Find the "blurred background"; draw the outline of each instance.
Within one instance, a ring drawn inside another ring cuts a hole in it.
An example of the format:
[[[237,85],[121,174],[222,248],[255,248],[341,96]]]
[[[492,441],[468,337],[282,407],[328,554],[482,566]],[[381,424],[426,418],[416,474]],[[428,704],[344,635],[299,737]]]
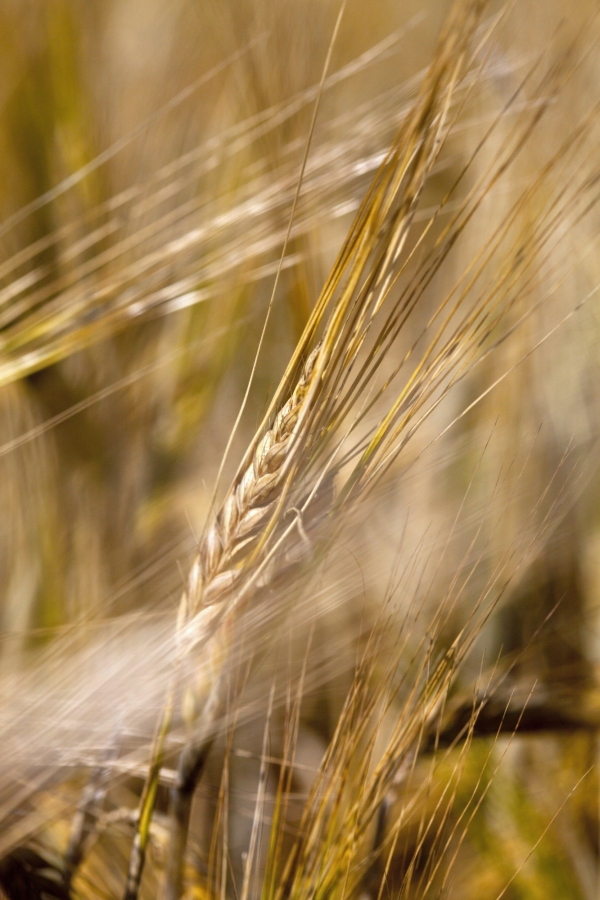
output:
[[[30,838],[59,854],[86,775],[85,758],[152,732],[165,682],[164,642],[173,622],[182,583],[209,509],[216,472],[247,383],[284,240],[318,85],[339,6],[328,0],[1,0],[0,10],[0,666],[6,743],[0,757],[0,851],[6,853]],[[493,52],[480,62],[477,89],[465,101],[421,200],[414,227],[421,230],[528,71],[546,72],[568,51],[571,69],[517,162],[491,187],[477,216],[426,290],[405,337],[405,347],[518,204],[509,235],[531,254],[530,277],[515,288],[517,298],[503,337],[481,347],[478,361],[422,425],[367,502],[338,534],[329,564],[308,597],[291,596],[284,632],[290,654],[267,650],[249,691],[248,713],[235,732],[229,778],[230,895],[239,881],[253,820],[264,725],[264,685],[278,668],[296,682],[306,656],[310,662],[297,739],[290,834],[339,717],[365,635],[380,618],[395,584],[393,618],[419,607],[406,654],[429,633],[441,652],[451,646],[493,587],[493,602],[449,697],[447,727],[489,687],[501,711],[533,704],[518,731],[499,714],[432,772],[428,753],[415,762],[414,786],[425,780],[414,815],[399,825],[384,888],[392,896],[595,898],[600,896],[598,696],[600,567],[598,220],[595,209],[561,208],[561,196],[579,179],[595,179],[599,74],[594,1],[521,0],[500,22]],[[450,4],[442,0],[349,0],[333,54],[264,350],[223,482],[232,476],[289,359],[369,183],[416,95]],[[196,804],[190,896],[212,896],[207,876],[223,750],[214,752]],[[77,883],[78,896],[119,897],[131,834],[125,824],[115,838],[101,839]],[[525,91],[483,145],[455,202],[458,206],[509,145],[518,116],[534,117],[544,90]],[[134,771],[108,794],[107,809],[134,808],[142,781]],[[580,157],[562,144],[582,121],[589,130]],[[151,898],[162,863],[158,838],[144,889]],[[382,862],[369,869],[361,893],[379,897]],[[54,775],[35,778],[35,758],[52,746]],[[72,745],[53,744],[52,729],[61,716],[68,718]],[[283,713],[275,711],[270,755],[281,755]],[[379,648],[383,666],[396,647],[393,626]],[[397,789],[384,830],[407,801],[407,791]],[[453,598],[441,623],[430,629],[442,597]],[[490,5],[482,29],[490,26],[502,5]],[[443,216],[426,240],[431,246],[445,225]]]

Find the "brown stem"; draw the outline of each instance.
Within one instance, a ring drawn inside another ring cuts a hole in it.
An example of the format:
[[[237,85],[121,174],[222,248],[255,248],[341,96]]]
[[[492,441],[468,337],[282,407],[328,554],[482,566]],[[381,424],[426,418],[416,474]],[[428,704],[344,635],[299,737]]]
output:
[[[182,751],[179,757],[177,779],[171,793],[171,823],[170,842],[166,870],[165,884],[163,896],[164,900],[179,900],[182,894],[184,865],[194,793],[204,770],[205,763],[214,741],[217,720],[226,708],[228,698],[229,678],[224,670],[214,686],[203,711],[201,721],[197,730]]]
[[[600,728],[600,717],[585,712],[574,703],[571,707],[566,707],[551,699],[531,699],[524,708],[519,704],[511,704],[502,699],[490,697],[482,702],[479,713],[475,713],[472,698],[456,706],[450,712],[436,736],[437,729],[433,726],[429,731],[421,752],[430,753],[437,747],[447,747],[466,736],[471,730],[473,738],[516,733],[522,735],[548,732],[555,733],[571,733],[575,731],[594,731]]]
[[[171,833],[164,896],[165,900],[179,900],[183,891],[183,873],[185,852],[187,844],[193,797],[203,771],[207,757],[212,746],[214,738],[212,736],[197,743],[189,743],[180,754],[177,781],[171,792]]]
[[[68,845],[64,858],[64,881],[65,886],[68,892],[75,873],[82,861],[88,840],[95,830],[98,815],[102,806],[106,792],[110,771],[108,765],[102,765],[94,771],[90,780],[84,791],[82,798],[72,821]],[[115,752],[111,752],[111,757]]]

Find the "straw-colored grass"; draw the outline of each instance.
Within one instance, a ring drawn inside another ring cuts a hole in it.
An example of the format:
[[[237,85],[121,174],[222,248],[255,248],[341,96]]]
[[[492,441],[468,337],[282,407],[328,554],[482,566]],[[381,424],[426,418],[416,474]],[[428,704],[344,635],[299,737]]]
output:
[[[33,21],[28,55],[53,76],[43,90],[34,65],[8,105],[0,159],[26,172],[11,135],[35,135],[30,166],[38,180],[7,187],[0,278],[1,489],[14,523],[0,531],[0,564],[6,564],[3,747],[0,763],[0,883],[11,900],[22,877],[29,892],[73,897],[304,900],[356,897],[500,896],[552,883],[551,865],[564,896],[590,896],[596,828],[579,786],[595,784],[593,744],[598,723],[592,651],[582,636],[595,571],[576,535],[593,535],[596,433],[593,340],[580,353],[579,322],[595,309],[598,181],[595,160],[600,102],[587,82],[595,70],[596,17],[578,12],[579,25],[522,49],[514,33],[526,20],[525,6],[461,0],[403,22],[376,2],[371,16],[347,3],[315,8],[314,58],[290,50],[310,14],[300,6],[249,2],[200,9],[224,45],[207,48],[201,69],[186,35],[193,19],[170,22],[182,79],[100,147],[84,112],[82,62],[72,55],[93,15],[63,0]],[[527,756],[562,779],[544,811],[523,776]],[[519,735],[554,734],[556,755]],[[552,428],[537,434],[541,409],[551,410]],[[191,103],[203,114],[204,130],[188,114]],[[112,16],[134,6],[114,0]],[[365,22],[376,37],[365,50]]]

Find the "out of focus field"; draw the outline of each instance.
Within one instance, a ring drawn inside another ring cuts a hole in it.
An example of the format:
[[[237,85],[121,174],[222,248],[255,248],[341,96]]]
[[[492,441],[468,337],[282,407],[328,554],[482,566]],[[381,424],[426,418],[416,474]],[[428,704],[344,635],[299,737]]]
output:
[[[339,6],[326,0],[1,0],[0,13],[0,735],[0,857],[28,844],[59,859],[90,770],[103,763],[111,772],[97,835],[73,884],[73,897],[121,897],[134,824],[121,810],[136,808],[169,675],[178,598],[207,515],[219,464],[247,385],[284,242],[318,87]],[[433,661],[454,649],[477,620],[469,651],[395,783],[353,850],[364,862],[356,897],[541,898],[597,898],[600,894],[600,691],[600,246],[595,194],[600,133],[600,29],[593,0],[519,0],[498,24],[494,43],[477,58],[471,85],[452,109],[452,129],[420,198],[408,246],[412,248],[470,160],[468,172],[424,239],[414,270],[487,173],[507,158],[420,300],[382,368],[390,377],[461,276],[473,295],[506,274],[513,299],[501,329],[487,336],[370,493],[336,531],[312,581],[281,586],[276,616],[248,618],[245,651],[255,659],[235,724],[216,744],[197,793],[186,877],[187,898],[238,897],[258,812],[255,873],[243,897],[275,897],[266,860],[293,699],[302,684],[282,844],[292,844],[316,771],[340,722],[352,733],[357,721],[343,718],[344,702],[374,628],[378,650],[367,680],[376,687],[394,660],[400,674],[426,645]],[[367,188],[415,99],[450,4],[441,0],[349,0],[331,62],[263,350],[221,485],[227,485],[276,388]],[[156,898],[165,863],[168,783],[164,783],[140,897]],[[383,751],[410,691],[399,673],[397,690],[375,700],[373,758]],[[268,772],[258,785],[271,683],[278,686],[268,731]],[[350,804],[355,759],[342,769],[339,806]],[[512,159],[513,128],[528,121],[533,135]],[[481,41],[502,7],[491,3],[480,25]],[[386,414],[376,396],[363,428]],[[175,722],[175,737],[185,734],[185,714]],[[490,245],[496,255],[475,271]]]

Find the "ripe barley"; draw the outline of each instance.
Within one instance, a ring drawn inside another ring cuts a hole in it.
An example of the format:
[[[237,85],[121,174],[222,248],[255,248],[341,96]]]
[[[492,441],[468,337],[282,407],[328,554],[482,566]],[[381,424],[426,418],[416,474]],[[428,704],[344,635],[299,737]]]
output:
[[[247,551],[254,540],[258,528],[263,525],[274,507],[281,490],[285,464],[295,437],[298,418],[306,399],[320,349],[317,345],[308,358],[293,393],[276,416],[272,426],[257,445],[251,462],[236,480],[208,531],[191,569],[184,601],[187,614],[193,616],[201,607],[213,603],[238,581],[242,574]]]

